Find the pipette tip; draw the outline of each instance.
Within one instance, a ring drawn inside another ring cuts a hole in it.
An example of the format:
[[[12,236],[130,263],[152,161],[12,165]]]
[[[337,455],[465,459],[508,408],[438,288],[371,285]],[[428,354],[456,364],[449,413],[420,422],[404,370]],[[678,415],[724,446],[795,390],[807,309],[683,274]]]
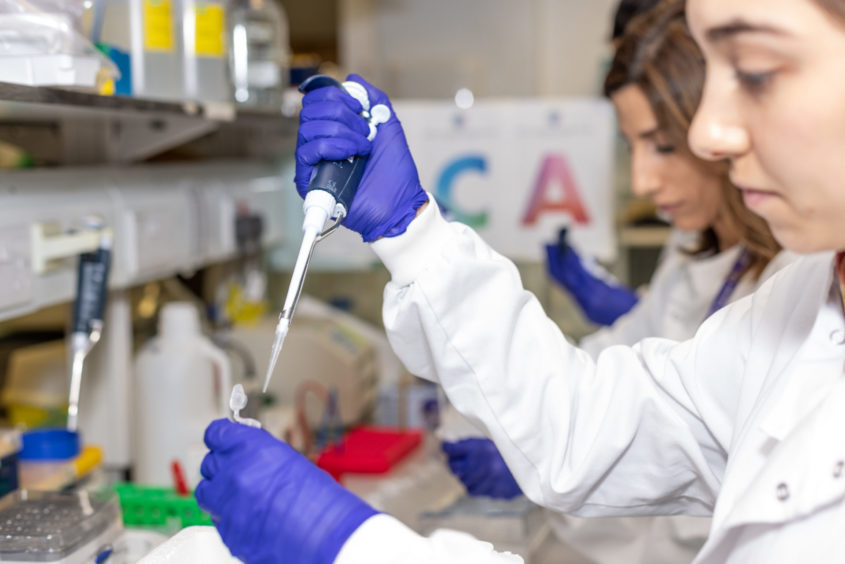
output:
[[[289,329],[289,320],[283,317],[279,321],[276,327],[271,356],[266,375],[262,393],[266,393],[281,351],[284,341]]]

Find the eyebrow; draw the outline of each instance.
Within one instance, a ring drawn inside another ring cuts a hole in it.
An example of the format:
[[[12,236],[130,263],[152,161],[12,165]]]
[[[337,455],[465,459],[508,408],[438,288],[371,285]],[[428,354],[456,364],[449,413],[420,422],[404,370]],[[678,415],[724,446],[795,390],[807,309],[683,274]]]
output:
[[[659,134],[660,131],[659,128],[653,128],[653,129],[642,132],[638,134],[638,138],[643,139],[648,139],[653,137]]]
[[[729,23],[711,28],[706,32],[706,36],[709,41],[713,43],[721,42],[732,38],[744,33],[768,33],[776,35],[786,35],[786,31],[772,26],[760,24],[753,24],[743,20],[734,20]]]

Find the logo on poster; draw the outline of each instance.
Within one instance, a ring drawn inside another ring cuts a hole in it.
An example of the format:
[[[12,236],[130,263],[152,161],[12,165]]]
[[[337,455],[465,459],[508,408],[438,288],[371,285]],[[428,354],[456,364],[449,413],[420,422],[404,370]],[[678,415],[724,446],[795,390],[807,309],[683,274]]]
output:
[[[590,223],[590,217],[580,195],[580,191],[567,160],[562,154],[551,153],[543,156],[521,223],[525,227],[534,226],[543,214],[568,214],[576,224],[586,225]],[[486,174],[488,169],[486,159],[481,155],[465,155],[449,161],[439,176],[435,196],[438,203],[453,219],[476,229],[484,228],[489,222],[489,215],[487,211],[470,212],[459,207],[454,200],[454,187],[459,176],[468,173]]]

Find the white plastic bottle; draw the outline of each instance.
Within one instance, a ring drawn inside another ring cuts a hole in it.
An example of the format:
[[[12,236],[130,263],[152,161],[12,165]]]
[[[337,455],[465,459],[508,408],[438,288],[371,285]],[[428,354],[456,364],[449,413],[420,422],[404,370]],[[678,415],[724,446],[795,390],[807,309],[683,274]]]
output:
[[[200,464],[207,450],[203,444],[203,437],[206,426],[214,419],[228,416],[228,400],[231,387],[230,365],[227,356],[201,333],[199,314],[196,307],[189,303],[171,303],[165,305],[160,313],[159,334],[145,345],[136,357],[134,374],[136,397],[135,413],[134,478],[137,483],[165,486],[174,486],[172,464],[175,460],[180,464],[191,487],[195,487],[200,479]]]

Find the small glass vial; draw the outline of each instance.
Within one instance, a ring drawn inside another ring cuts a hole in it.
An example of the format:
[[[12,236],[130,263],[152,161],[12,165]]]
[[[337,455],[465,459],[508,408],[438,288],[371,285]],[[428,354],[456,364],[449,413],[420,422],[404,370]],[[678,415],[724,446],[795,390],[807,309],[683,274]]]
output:
[[[279,112],[282,105],[284,93],[289,81],[290,57],[289,31],[287,18],[281,7],[271,0],[232,0],[230,11],[229,33],[230,49],[229,61],[234,90],[235,101],[240,104]]]

